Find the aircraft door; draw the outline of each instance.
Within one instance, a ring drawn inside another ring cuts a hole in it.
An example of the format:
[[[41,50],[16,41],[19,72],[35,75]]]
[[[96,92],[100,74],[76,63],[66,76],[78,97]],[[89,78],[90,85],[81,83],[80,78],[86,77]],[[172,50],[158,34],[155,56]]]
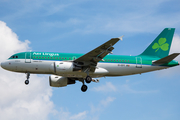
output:
[[[31,52],[26,52],[25,55],[25,63],[31,63]]]
[[[142,68],[142,58],[140,57],[136,57],[136,68]]]

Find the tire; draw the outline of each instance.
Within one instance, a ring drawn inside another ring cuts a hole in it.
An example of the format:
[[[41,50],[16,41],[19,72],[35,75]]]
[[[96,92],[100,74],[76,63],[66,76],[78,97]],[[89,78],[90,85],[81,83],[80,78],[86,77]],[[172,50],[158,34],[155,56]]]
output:
[[[88,87],[86,85],[82,85],[81,90],[82,92],[86,92]]]
[[[92,79],[90,76],[87,76],[85,80],[87,84],[88,83],[91,83]]]
[[[25,80],[25,84],[28,85],[29,84],[29,80]]]

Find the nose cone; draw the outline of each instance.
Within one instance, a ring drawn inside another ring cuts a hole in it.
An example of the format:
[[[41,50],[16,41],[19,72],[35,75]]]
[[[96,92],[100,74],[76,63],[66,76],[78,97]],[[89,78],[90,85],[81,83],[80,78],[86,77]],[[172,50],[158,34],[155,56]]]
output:
[[[15,70],[15,66],[11,63],[13,62],[11,61],[6,60],[6,61],[1,62],[1,67],[6,70],[13,71]]]
[[[1,67],[4,69],[8,70],[8,62],[7,61],[3,61],[2,63],[1,61]]]
[[[1,67],[4,68],[5,68],[5,62],[1,62]]]

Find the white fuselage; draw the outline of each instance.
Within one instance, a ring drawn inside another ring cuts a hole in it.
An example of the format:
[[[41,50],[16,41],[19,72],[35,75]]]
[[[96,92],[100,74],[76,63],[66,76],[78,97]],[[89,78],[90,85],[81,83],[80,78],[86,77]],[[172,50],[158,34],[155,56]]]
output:
[[[87,75],[86,73],[81,71],[67,72],[54,73],[54,72],[52,69],[52,63],[53,65],[55,61],[38,60],[34,60],[32,59],[28,61],[25,61],[25,59],[16,59],[14,60],[6,60],[6,61],[1,63],[1,67],[2,67],[7,70],[16,72],[27,73],[27,72],[37,74],[55,74],[60,76],[69,77],[85,78]],[[100,62],[99,64],[98,62],[96,69],[94,73],[88,73],[94,78],[108,76],[120,76],[136,74],[140,74],[146,72],[163,69],[167,68],[169,67],[164,66],[160,66],[146,65],[129,63],[125,64],[126,63],[110,63]]]

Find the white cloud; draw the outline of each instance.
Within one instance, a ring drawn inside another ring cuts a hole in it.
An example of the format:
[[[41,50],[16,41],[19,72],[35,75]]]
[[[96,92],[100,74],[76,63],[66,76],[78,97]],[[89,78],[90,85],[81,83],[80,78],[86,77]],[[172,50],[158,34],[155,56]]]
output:
[[[53,28],[57,28],[55,27],[60,28],[65,28],[75,26],[81,24],[82,21],[78,19],[74,18],[72,18],[68,19],[68,20],[63,22],[61,21],[46,22],[44,22],[43,21],[42,26],[47,26],[49,29],[49,27]]]
[[[109,97],[111,96],[107,97],[107,98],[102,100],[96,105],[91,104],[90,108],[91,106],[91,111],[89,112],[90,116],[90,118],[89,116],[90,120],[94,119],[92,120],[98,120],[100,115],[101,115],[101,114],[107,107],[109,105],[117,98],[113,97]]]
[[[50,5],[48,9],[47,10],[46,16],[47,15],[52,15],[56,13],[64,11],[64,9],[70,6],[70,4],[60,4],[56,5],[58,4],[52,4],[54,5]]]
[[[108,105],[115,100],[115,97],[107,97],[106,99],[101,101],[101,103],[103,106],[107,106]]]
[[[76,114],[74,114],[68,111],[68,109],[60,108],[60,110],[56,110],[54,111],[54,115],[57,119],[64,120],[98,120],[100,115],[104,112],[102,111],[106,111],[104,110],[117,98],[113,97],[109,96],[110,97],[106,97],[106,98],[101,100],[97,103],[94,103],[90,104],[90,110],[86,110],[78,113]]]
[[[49,100],[52,95],[52,90],[49,86],[48,81],[48,77],[42,77],[35,75],[31,75],[30,78],[30,83],[27,87],[24,83],[24,81],[26,78],[25,74],[21,73],[14,73],[0,68],[0,119],[3,120],[12,120],[16,119],[21,120],[27,119],[25,120],[32,120],[32,119],[36,120],[43,119],[43,120],[47,119],[53,108],[53,102]],[[1,62],[6,59],[10,57],[13,54],[17,52],[23,51],[27,51],[29,48],[28,44],[30,43],[27,39],[23,42],[22,42],[18,40],[18,36],[7,26],[5,22],[0,21],[0,56],[1,54],[0,60]]]
[[[60,120],[68,120],[70,118],[70,114],[72,114],[68,111],[66,111],[62,108],[61,107],[59,111],[56,110],[53,112],[54,116]]]
[[[38,15],[42,17],[46,17],[50,15],[53,19],[42,19],[45,21],[40,23],[44,28],[46,25],[46,29],[57,27],[60,28],[71,28],[70,31],[66,31],[70,34],[79,33],[81,34],[114,32],[112,33],[121,32],[133,32],[131,33],[138,32],[154,32],[158,31],[163,28],[171,26],[172,27],[179,26],[179,19],[180,17],[178,12],[172,12],[170,11],[166,14],[159,13],[163,7],[162,4],[167,6],[166,2],[170,0],[147,0],[149,1],[137,0],[136,2],[126,1],[115,1],[110,3],[115,5],[110,11],[101,5],[102,1],[97,2],[97,4],[103,7],[95,7],[94,10],[98,13],[92,14],[92,9],[87,9],[82,5],[88,1],[79,0],[75,2],[71,0],[62,2],[50,1],[45,0],[45,1],[39,0],[41,1],[32,1],[34,2],[25,1],[27,2],[21,1],[17,2],[23,7],[19,11],[19,6],[13,6],[17,9],[11,14],[5,15],[4,19],[12,20],[20,18],[24,18],[25,15],[31,16]],[[109,1],[106,0],[102,2],[108,5]],[[53,15],[57,15],[58,19],[55,20]],[[61,15],[65,16],[66,19],[61,19]],[[117,4],[124,4],[120,8]],[[72,17],[67,19],[67,16],[71,16]],[[71,10],[74,10],[73,15]],[[84,12],[79,13],[80,10]],[[36,11],[42,11],[40,13]],[[85,14],[84,11],[88,11]]]
[[[0,52],[1,56],[0,61],[3,60],[7,59],[7,58],[14,53],[28,50],[29,49],[28,44],[31,43],[27,40],[24,41],[26,42],[22,42],[18,40],[18,36],[8,27],[7,27],[5,22],[0,21],[0,42],[1,40],[0,49],[1,49]]]
[[[71,120],[84,120],[86,117],[88,112],[86,111],[82,112],[81,112],[76,115],[71,116],[70,119]]]
[[[116,85],[116,86],[111,83],[112,82],[107,82],[105,83],[107,84],[96,87],[92,88],[93,91],[100,92],[115,92],[123,94],[126,93],[126,94],[128,93],[139,94],[143,94],[156,93],[159,91],[155,90],[147,90],[141,91],[133,89],[131,83],[129,83],[129,80],[126,80],[126,83],[121,85]]]
[[[121,94],[125,93],[138,94],[143,94],[156,93],[159,91],[157,90],[143,90],[143,91],[132,89],[130,84],[126,83],[127,84],[124,84],[119,87],[119,91]]]
[[[55,110],[53,111],[54,115],[54,117],[55,117],[60,120],[82,120],[87,119],[88,113],[88,111],[78,112],[80,113],[74,114],[73,114],[66,109],[62,108],[59,109],[61,110]]]
[[[180,36],[177,34],[175,34],[173,38],[172,45],[171,44],[170,54],[175,53],[180,53]],[[179,55],[176,59],[176,60],[180,61],[180,57]]]
[[[107,9],[101,8],[100,10],[105,11],[100,13],[99,8],[97,10],[98,12],[94,14],[87,14],[83,16],[85,17],[76,17],[78,15],[75,11],[75,16],[72,17],[74,18],[70,18],[70,19],[78,21],[77,24],[72,24],[75,22],[67,20],[62,22],[58,21],[44,22],[44,27],[47,24],[48,27],[52,26],[52,27],[56,26],[57,27],[62,27],[66,26],[66,28],[71,27],[72,29],[71,23],[72,25],[76,25],[78,26],[69,33],[74,33],[87,34],[92,33],[121,32],[133,32],[131,33],[138,32],[156,32],[166,27],[171,26],[171,27],[178,26],[180,22],[178,20],[180,17],[178,13],[169,14],[160,14],[161,7],[160,6],[166,3],[166,2],[170,0],[159,0],[147,1],[139,0],[134,3],[135,2],[121,1],[120,3],[124,5],[120,7],[118,11],[115,11],[117,7],[115,4],[119,4],[119,2],[120,1],[114,1],[114,8],[115,10],[108,11]],[[108,1],[102,1],[107,4],[108,4]],[[52,9],[50,9],[51,12],[55,11]],[[91,11],[87,11],[87,13],[91,13]],[[141,3],[141,6],[139,6],[139,3]],[[76,7],[72,5],[71,7]],[[129,10],[127,12],[127,9],[131,9]],[[67,14],[70,14],[67,12],[66,10]],[[123,12],[126,11],[125,13]]]
[[[96,87],[92,88],[92,90],[100,92],[113,92],[117,91],[117,89],[111,82],[107,82],[105,83],[107,84]]]

